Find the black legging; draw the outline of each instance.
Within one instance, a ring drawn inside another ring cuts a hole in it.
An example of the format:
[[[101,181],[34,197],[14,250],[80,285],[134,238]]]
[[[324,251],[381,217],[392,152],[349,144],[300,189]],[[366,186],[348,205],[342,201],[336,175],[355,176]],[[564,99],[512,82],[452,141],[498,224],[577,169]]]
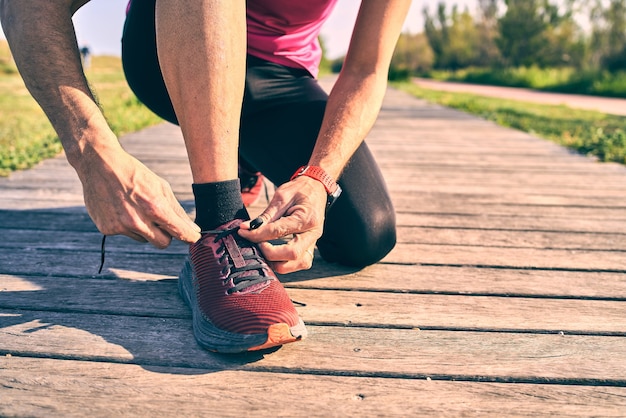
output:
[[[241,121],[239,152],[241,160],[262,173],[275,184],[284,184],[298,167],[307,164],[313,150],[321,124],[328,96],[306,70],[286,67],[248,56],[245,88]],[[344,191],[329,211],[326,217],[323,236],[317,242],[318,249],[325,260],[361,268],[379,261],[394,247],[396,241],[395,214],[383,177],[367,146],[364,142],[351,158],[338,181]],[[161,117],[173,123],[178,123],[164,83],[157,58],[154,9],[156,0],[134,0],[126,20],[122,42],[122,56],[124,69],[128,82],[140,101]]]

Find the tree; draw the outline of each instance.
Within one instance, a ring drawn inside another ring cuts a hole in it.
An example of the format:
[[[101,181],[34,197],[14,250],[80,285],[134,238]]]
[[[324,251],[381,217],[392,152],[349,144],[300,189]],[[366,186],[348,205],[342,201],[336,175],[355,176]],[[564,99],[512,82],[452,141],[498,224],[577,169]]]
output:
[[[610,71],[614,71],[626,69],[626,0],[612,0],[608,3],[601,0],[596,0],[591,13],[592,34],[591,39],[592,60],[597,65]]]
[[[547,24],[543,20],[539,12],[539,0],[504,0],[507,7],[506,13],[498,20],[499,36],[496,42],[501,53],[506,63],[511,66],[529,66],[534,64],[538,64],[539,58],[543,53],[545,46],[543,34],[547,28]]]
[[[499,0],[478,0],[478,11],[479,13],[477,25],[478,37],[479,38],[477,55],[478,65],[482,67],[497,66],[501,63],[502,59],[500,52],[496,44],[496,40],[498,33],[498,9]]]
[[[393,55],[390,68],[390,78],[395,79],[417,74],[424,73],[432,69],[434,61],[434,55],[426,37],[423,33],[415,34],[403,33],[400,36]]]
[[[506,63],[511,66],[526,66],[537,65],[541,67],[555,67],[567,65],[571,65],[574,59],[580,65],[584,55],[584,42],[582,32],[573,18],[573,10],[574,0],[567,0],[563,2],[554,3],[549,0],[504,0],[507,7],[506,13],[498,20],[499,35],[496,42]]]
[[[459,14],[457,6],[452,6],[451,15],[447,15],[445,3],[439,2],[436,17],[431,17],[428,8],[424,8],[425,28],[425,33],[435,57],[435,68],[457,69],[479,64],[479,53],[480,35],[474,22],[473,18],[467,9]]]

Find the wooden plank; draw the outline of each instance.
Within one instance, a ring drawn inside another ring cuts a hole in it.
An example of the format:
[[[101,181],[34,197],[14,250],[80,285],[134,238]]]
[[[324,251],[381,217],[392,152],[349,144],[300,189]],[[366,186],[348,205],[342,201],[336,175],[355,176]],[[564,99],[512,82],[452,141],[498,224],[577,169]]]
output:
[[[467,229],[460,227],[451,228],[409,227],[398,227],[397,232],[399,242],[404,243],[431,244],[438,244],[454,246],[494,247],[515,248],[552,249],[583,250],[605,250],[626,252],[626,234],[564,232],[544,231],[479,229],[475,228]]]
[[[600,186],[597,188],[574,188],[576,187],[568,188],[547,184],[541,187],[535,186],[529,186],[509,187],[502,185],[492,185],[488,184],[480,185],[470,185],[432,184],[414,184],[397,182],[388,184],[389,190],[393,193],[416,193],[414,194],[433,192],[451,194],[477,195],[488,194],[507,194],[516,193],[526,196],[544,195],[546,196],[563,197],[600,198],[604,197],[613,198],[624,205],[624,198],[610,193],[611,189],[605,189]]]
[[[552,269],[591,271],[598,271],[626,273],[626,259],[622,251],[559,250],[553,249],[477,247],[469,245],[465,246],[457,246],[418,244],[398,244],[391,253],[382,260],[388,263],[399,263],[437,265],[463,265],[474,266]]]
[[[377,264],[360,271],[327,263],[317,258],[312,269],[280,276],[281,281],[288,287],[319,289],[352,290],[404,293],[510,296],[536,296],[566,298],[618,300],[626,298],[626,276],[621,273],[511,269],[468,267]],[[117,279],[139,281],[169,279],[176,278],[180,269],[174,258],[150,258],[150,263],[154,265],[150,273],[145,266],[133,265],[116,256],[116,262],[107,264],[97,283],[102,279]],[[75,277],[85,280],[96,273],[90,264],[76,267],[68,266],[66,271],[54,277],[47,278],[40,275],[0,275],[5,291],[11,283],[33,280],[46,288],[62,287],[63,279]],[[134,255],[131,259],[140,260],[142,255]],[[22,289],[13,287],[13,292]],[[389,280],[389,276],[400,280]],[[68,286],[74,286],[72,281]]]
[[[522,382],[534,381],[560,383],[575,383],[620,386],[626,385],[626,339],[621,337],[510,333],[442,331],[316,326],[308,325],[310,337],[302,343],[288,345],[270,355],[251,353],[235,356],[216,355],[199,348],[193,338],[190,319],[133,317],[114,315],[82,315],[51,312],[7,311],[0,318],[0,353],[28,357],[39,357],[137,364],[151,366],[288,372],[400,378],[412,379],[430,375],[441,376],[447,379]]]
[[[358,272],[353,272],[347,269],[342,271],[335,266],[316,260],[313,269],[282,276],[281,281],[289,288],[364,290],[383,292],[395,292],[430,294],[513,296],[592,299],[621,300],[626,297],[626,276],[622,273],[605,273],[593,272],[488,268],[461,266],[456,267],[448,266],[399,265],[380,263]]]
[[[483,201],[481,195],[477,202],[474,196],[463,200],[459,196],[429,193],[424,195],[414,194],[393,194],[393,201],[396,211],[404,213],[435,215],[482,215],[518,217],[553,218],[562,218],[606,220],[621,220],[626,222],[626,208],[601,206],[597,201],[595,205],[589,206],[580,205],[576,206],[513,203],[490,201]]]
[[[410,218],[421,219],[436,219],[437,224],[432,226],[439,226],[439,219],[460,219],[457,224],[449,223],[440,226],[458,227],[465,223],[467,219],[501,219],[500,224],[505,223],[504,219],[528,219],[524,221],[529,225],[532,219],[537,219],[536,225],[552,224],[555,220],[561,224],[583,220],[596,221],[601,224],[605,221],[616,221],[626,223],[626,209],[596,206],[588,207],[570,207],[543,205],[530,205],[487,202],[464,202],[459,199],[429,194],[421,196],[415,195],[394,196],[394,204],[399,212],[397,216],[401,224],[417,226]],[[84,206],[27,210],[0,210],[0,228],[53,230],[58,229],[70,231],[95,231],[93,224],[86,212]],[[194,210],[193,200],[183,200],[181,205],[191,214]],[[262,199],[254,208],[262,208],[266,202]]]
[[[389,263],[455,266],[467,266],[527,269],[591,271],[623,273],[626,269],[626,258],[621,251],[550,249],[491,247],[477,247],[469,245],[405,244],[401,243],[382,261]],[[19,251],[0,251],[0,264],[4,273],[17,274],[38,274],[49,275],[80,274],[94,274],[100,264],[100,246],[95,243],[92,247],[79,250],[58,248],[46,249],[27,246],[29,263],[25,264],[23,253]],[[107,266],[144,271],[148,273],[169,274],[171,267],[163,270],[157,259],[161,257],[167,262],[181,264],[186,250],[179,244],[171,247],[171,251],[156,252],[147,244],[143,244],[146,251],[135,254],[107,251]],[[123,240],[130,238],[118,237]]]
[[[557,188],[585,190],[600,190],[606,192],[626,189],[624,182],[624,174],[606,175],[595,175],[591,174],[587,177],[583,174],[562,174],[515,172],[504,173],[500,172],[468,171],[461,171],[457,172],[448,170],[438,172],[415,170],[408,171],[406,167],[392,171],[388,169],[383,172],[387,183],[400,183],[413,186],[426,186],[431,185],[437,188],[441,185],[464,187],[488,185],[490,186],[519,188],[532,186],[538,188],[539,190]]]
[[[568,416],[621,416],[626,407],[626,389],[614,387],[487,383],[442,381],[431,378],[411,379],[377,378],[220,370],[144,367],[136,365],[10,357],[0,359],[0,384],[3,401],[0,405],[0,414],[4,416],[83,416],[100,417],[123,416],[203,416],[209,411],[218,411],[221,416],[385,416],[433,416],[474,414],[481,415],[534,416],[545,415]],[[42,368],[50,373],[44,378],[41,374]],[[130,396],[132,401],[122,401]]]
[[[515,230],[471,229],[461,228],[399,227],[397,231],[399,244],[426,244],[437,245],[512,248],[579,250],[597,250],[626,252],[626,234],[597,234],[591,233]],[[0,248],[13,249],[41,249],[86,250],[99,251],[103,235],[95,231],[83,232],[65,231],[60,235],[59,230],[17,229],[9,229],[0,243]],[[169,253],[187,253],[187,245],[175,240],[166,250],[159,250],[149,244],[143,244],[122,236],[109,236],[107,240],[106,250],[110,253],[114,252]]]
[[[469,329],[540,332],[596,333],[626,335],[626,307],[624,301],[571,299],[529,298],[519,297],[422,294],[323,289],[317,289],[310,283],[311,288],[299,287],[288,288],[289,295],[297,304],[301,316],[309,323],[375,327]],[[190,315],[177,294],[176,281],[123,281],[56,278],[52,280],[38,277],[12,278],[4,276],[0,301],[0,307],[68,312],[186,318]]]
[[[533,216],[497,215],[488,213],[478,214],[461,214],[453,213],[447,214],[402,212],[396,214],[397,224],[403,226],[451,228],[466,228],[491,230],[524,231],[543,231],[597,233],[609,234],[606,239],[619,235],[623,236],[626,242],[626,221],[619,219],[608,219],[604,220],[580,218],[560,217],[559,216],[539,218]]]
[[[578,207],[593,208],[600,207],[609,208],[617,210],[625,210],[626,206],[623,201],[623,197],[596,197],[574,196],[559,196],[543,194],[529,194],[525,195],[517,193],[489,194],[491,193],[478,194],[444,193],[435,191],[424,193],[401,193],[396,191],[391,193],[392,201],[396,201],[401,199],[415,201],[418,205],[421,198],[426,201],[437,199],[441,199],[440,204],[452,203],[452,207],[462,207],[465,202],[469,204],[479,204],[487,206],[491,204],[506,205],[563,207],[567,209],[571,206]],[[419,211],[419,206],[415,206],[414,209]]]

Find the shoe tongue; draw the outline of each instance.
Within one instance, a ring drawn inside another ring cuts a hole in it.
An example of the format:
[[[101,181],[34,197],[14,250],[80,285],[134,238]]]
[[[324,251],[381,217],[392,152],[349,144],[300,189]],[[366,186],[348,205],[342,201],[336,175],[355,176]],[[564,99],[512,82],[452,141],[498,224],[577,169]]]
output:
[[[222,239],[235,268],[241,268],[246,266],[247,262],[254,262],[251,260],[245,261],[244,256],[251,256],[258,255],[257,251],[252,243],[244,239],[235,232],[230,234]],[[260,265],[258,269],[242,272],[240,277],[258,276],[263,275],[263,269]],[[228,229],[237,228],[244,220],[236,219],[224,225],[224,230]]]
[[[242,252],[248,252],[253,251],[249,248],[240,248],[237,243],[233,235],[227,235],[223,240],[227,250],[233,262],[233,264],[236,268],[240,268],[245,267],[246,263],[244,258]]]

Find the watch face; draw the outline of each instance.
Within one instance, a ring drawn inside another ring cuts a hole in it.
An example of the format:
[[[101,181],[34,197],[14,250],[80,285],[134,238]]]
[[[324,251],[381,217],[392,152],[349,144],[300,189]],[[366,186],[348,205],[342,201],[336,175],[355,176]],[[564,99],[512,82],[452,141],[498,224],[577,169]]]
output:
[[[337,189],[332,194],[328,194],[327,201],[327,206],[326,210],[328,210],[342,193],[342,190],[338,183],[337,185]]]

